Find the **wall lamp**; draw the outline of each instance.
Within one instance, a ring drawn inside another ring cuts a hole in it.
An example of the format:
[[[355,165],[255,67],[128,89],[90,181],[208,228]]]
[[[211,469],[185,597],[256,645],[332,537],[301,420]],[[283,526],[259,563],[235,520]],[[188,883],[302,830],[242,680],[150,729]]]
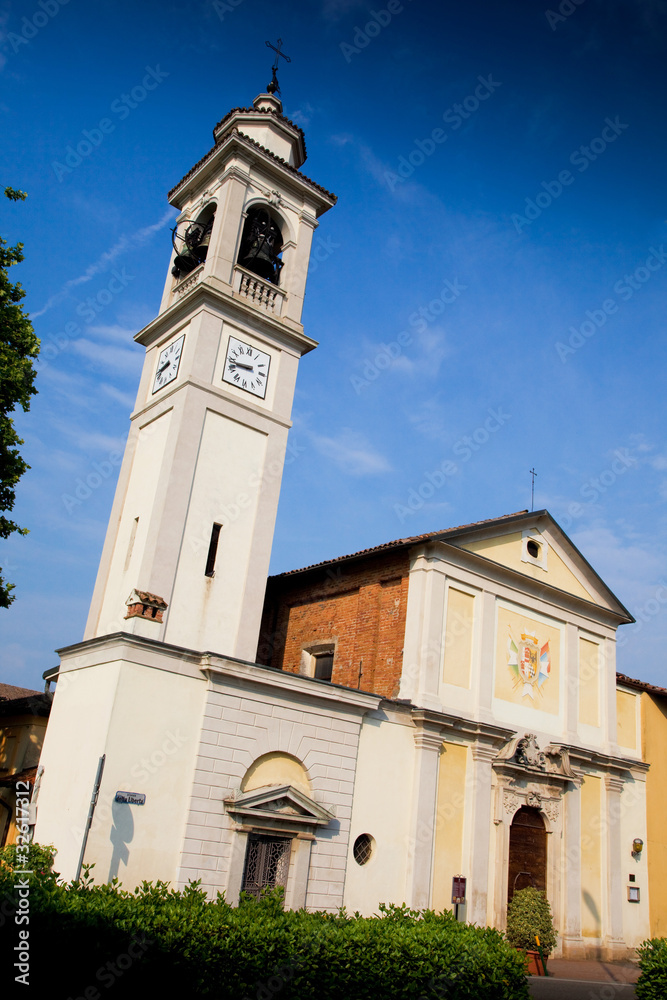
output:
[[[635,838],[633,841],[632,850],[632,854],[638,857],[641,855],[643,848],[644,844],[643,840],[639,838]]]

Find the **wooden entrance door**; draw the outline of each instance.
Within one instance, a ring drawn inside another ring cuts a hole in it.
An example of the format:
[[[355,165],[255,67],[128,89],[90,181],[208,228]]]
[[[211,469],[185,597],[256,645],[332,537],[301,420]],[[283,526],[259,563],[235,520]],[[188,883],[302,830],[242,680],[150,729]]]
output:
[[[538,810],[530,807],[521,807],[515,815],[510,830],[508,889],[508,903],[512,898],[514,891],[531,886],[546,892],[547,835],[543,820]]]

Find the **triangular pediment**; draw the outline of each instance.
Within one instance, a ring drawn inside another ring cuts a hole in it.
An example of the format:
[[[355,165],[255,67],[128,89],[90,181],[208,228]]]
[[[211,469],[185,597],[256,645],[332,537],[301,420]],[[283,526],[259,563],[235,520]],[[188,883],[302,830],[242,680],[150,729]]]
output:
[[[281,786],[266,786],[242,793],[225,800],[226,811],[246,823],[262,825],[268,821],[278,821],[307,826],[325,826],[334,818],[333,813],[290,784]]]
[[[457,537],[447,538],[448,542],[523,575],[543,585],[551,587],[602,607],[628,623],[634,620],[578,549],[546,510],[514,516],[510,522],[493,523],[475,530],[463,532]]]

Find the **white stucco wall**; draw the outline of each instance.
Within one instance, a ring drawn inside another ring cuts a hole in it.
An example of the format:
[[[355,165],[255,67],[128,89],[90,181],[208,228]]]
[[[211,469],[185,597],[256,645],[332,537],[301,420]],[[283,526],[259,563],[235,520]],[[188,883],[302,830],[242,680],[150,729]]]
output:
[[[365,915],[376,913],[380,902],[400,904],[405,901],[406,867],[411,847],[410,837],[411,815],[406,805],[414,768],[414,726],[387,717],[384,712],[365,717],[360,737],[355,794],[347,859],[347,876],[345,886],[344,905],[350,912],[359,911]],[[362,833],[370,834],[376,842],[370,860],[360,867],[353,858],[354,840]]]

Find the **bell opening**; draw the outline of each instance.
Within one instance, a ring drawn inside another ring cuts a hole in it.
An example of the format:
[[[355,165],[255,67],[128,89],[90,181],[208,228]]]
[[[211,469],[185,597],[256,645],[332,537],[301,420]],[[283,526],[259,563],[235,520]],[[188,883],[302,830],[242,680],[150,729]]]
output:
[[[186,220],[182,224],[180,234],[176,226],[172,232],[172,243],[176,253],[172,270],[172,274],[177,278],[188,274],[205,261],[207,256],[215,217],[215,206],[209,206],[202,212],[197,220]]]
[[[238,259],[238,264],[269,282],[278,284],[283,263],[280,258],[283,242],[281,230],[266,208],[260,207],[249,210],[244,227]]]

